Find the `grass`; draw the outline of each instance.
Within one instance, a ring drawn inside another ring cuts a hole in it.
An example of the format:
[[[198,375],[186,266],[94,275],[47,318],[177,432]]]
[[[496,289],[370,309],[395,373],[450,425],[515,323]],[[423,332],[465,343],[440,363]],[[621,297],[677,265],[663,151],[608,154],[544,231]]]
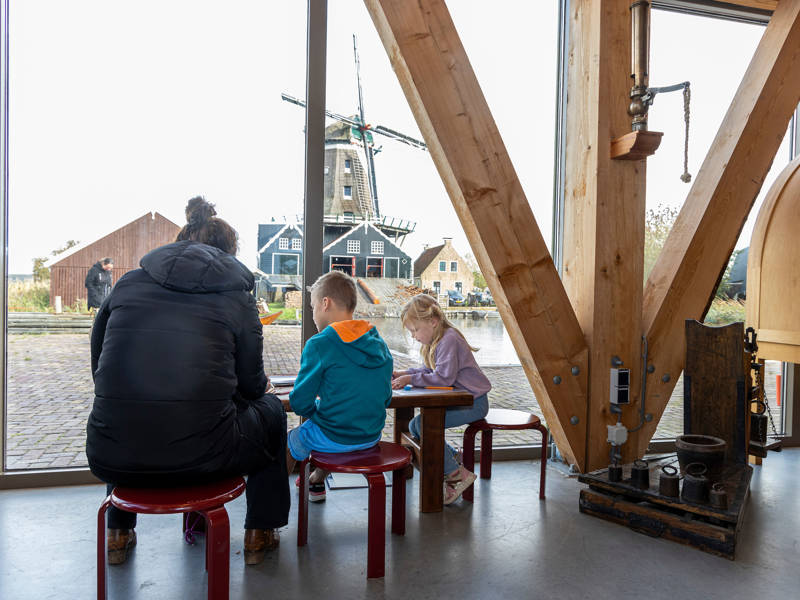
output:
[[[8,283],[8,312],[29,312],[54,313],[54,308],[50,306],[49,299],[50,286],[48,281],[33,282],[29,281],[13,281]],[[63,306],[63,312],[78,313],[88,313],[86,300],[80,298],[71,306]]]
[[[274,312],[278,310],[283,310],[283,313],[279,316],[277,320],[299,320],[297,316],[298,309],[292,308],[285,308],[285,303],[269,303],[268,306],[270,312]]]
[[[746,314],[745,304],[737,300],[719,298],[715,298],[712,303],[704,321],[708,325],[724,325],[740,321],[745,322]]]
[[[51,312],[49,304],[49,282],[15,281],[8,283],[8,310],[19,312]]]

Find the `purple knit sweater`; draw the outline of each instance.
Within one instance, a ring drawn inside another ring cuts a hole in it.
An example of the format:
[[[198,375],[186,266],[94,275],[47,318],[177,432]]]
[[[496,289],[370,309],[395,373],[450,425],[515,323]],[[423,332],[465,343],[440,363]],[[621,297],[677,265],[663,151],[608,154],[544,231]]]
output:
[[[480,369],[468,344],[454,328],[448,328],[437,345],[434,354],[435,370],[426,367],[412,368],[407,371],[411,376],[411,384],[417,387],[436,386],[451,386],[469,391],[476,398],[489,392],[492,385]]]

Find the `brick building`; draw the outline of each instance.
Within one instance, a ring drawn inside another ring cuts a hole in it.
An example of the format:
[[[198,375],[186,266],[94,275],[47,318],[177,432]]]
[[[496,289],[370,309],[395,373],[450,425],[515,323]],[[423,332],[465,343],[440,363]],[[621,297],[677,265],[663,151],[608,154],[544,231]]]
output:
[[[414,263],[414,270],[415,284],[424,289],[433,289],[437,294],[452,290],[456,290],[465,294],[473,288],[473,274],[468,264],[458,253],[452,245],[452,238],[443,238],[443,244],[433,247],[427,247]]]

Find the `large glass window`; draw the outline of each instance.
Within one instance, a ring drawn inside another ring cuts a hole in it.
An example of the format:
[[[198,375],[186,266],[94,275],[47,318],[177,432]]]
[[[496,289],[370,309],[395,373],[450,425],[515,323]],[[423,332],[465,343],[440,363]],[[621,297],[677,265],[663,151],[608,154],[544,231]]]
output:
[[[103,1],[9,0],[11,18],[10,65],[8,251],[8,309],[6,394],[5,470],[85,466],[86,419],[95,397],[89,359],[89,335],[93,316],[87,308],[86,274],[102,257],[113,258],[112,285],[153,248],[172,241],[185,221],[184,209],[189,198],[202,194],[239,233],[239,258],[250,269],[266,273],[279,243],[265,247],[280,229],[302,212],[304,151],[302,128],[284,116],[290,107],[279,96],[284,89],[301,90],[305,87],[306,4],[301,2],[273,3],[244,2],[221,6],[189,0],[136,4]],[[265,326],[265,363],[268,373],[299,363],[299,337]],[[258,283],[259,299],[271,304],[275,297],[291,296],[292,280],[274,281],[269,274]],[[296,256],[276,259],[278,268],[293,274],[299,273]],[[295,320],[295,310],[287,307],[281,319]],[[281,348],[285,355],[277,362],[271,348]]]
[[[688,172],[696,177],[764,31],[764,26],[657,10],[652,11],[650,86],[658,87],[689,81],[691,92],[689,113]],[[691,186],[681,180],[685,157],[685,111],[683,94],[679,91],[657,95],[649,113],[650,130],[665,132],[661,144],[654,156],[647,160],[647,207],[645,261],[645,278],[653,266]],[[789,148],[790,137],[786,135],[738,240],[727,271],[705,321],[716,325],[745,320],[745,297],[746,255],[754,223],[764,197],[777,176],[790,159]],[[655,438],[672,438],[683,432],[683,376],[677,382],[656,433]],[[778,366],[768,364],[766,383],[769,397],[775,398],[775,374],[780,372]],[[679,31],[683,43],[674,44]]]

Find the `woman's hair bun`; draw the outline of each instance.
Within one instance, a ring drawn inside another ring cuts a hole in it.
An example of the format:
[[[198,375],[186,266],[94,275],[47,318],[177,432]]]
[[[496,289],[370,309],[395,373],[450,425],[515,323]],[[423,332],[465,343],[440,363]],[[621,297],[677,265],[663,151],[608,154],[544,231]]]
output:
[[[201,226],[217,214],[213,204],[209,203],[200,195],[189,200],[186,209],[186,215],[187,223],[194,228]]]

